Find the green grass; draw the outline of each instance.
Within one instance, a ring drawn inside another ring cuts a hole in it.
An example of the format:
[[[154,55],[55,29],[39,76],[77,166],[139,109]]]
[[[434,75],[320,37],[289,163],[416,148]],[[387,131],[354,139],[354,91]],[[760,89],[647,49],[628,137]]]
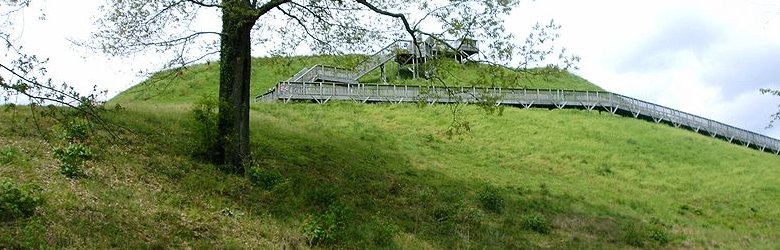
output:
[[[453,61],[441,61],[437,66],[440,76],[448,86],[492,86],[552,89],[589,90],[602,90],[601,88],[573,74],[551,70],[537,69],[522,71],[514,71],[470,63],[466,64],[459,64]],[[110,103],[122,103],[144,101],[151,101],[155,103],[191,103],[204,95],[216,95],[218,87],[219,67],[217,63],[192,66],[180,72],[166,71],[154,75],[147,80],[133,87],[112,99]],[[253,97],[264,93],[274,86],[277,82],[286,80],[303,68],[317,64],[351,68],[360,62],[361,56],[346,56],[342,57],[326,56],[309,56],[307,57],[275,58],[259,58],[253,61],[252,74],[250,92]],[[386,69],[388,76],[388,80],[395,84],[420,85],[442,85],[442,82],[416,79],[398,79],[398,66],[394,63],[388,63]],[[362,82],[380,82],[379,69],[361,78]]]
[[[780,216],[777,162],[780,158],[672,127],[597,112],[506,108],[501,115],[489,114],[476,106],[463,107],[458,117],[468,123],[469,132],[448,136],[446,132],[452,120],[452,106],[375,105],[335,102],[324,105],[301,103],[254,103],[250,109],[253,165],[274,180],[230,175],[192,157],[194,124],[189,112],[201,94],[216,94],[216,65],[195,66],[173,81],[146,82],[117,97],[107,106],[124,106],[106,113],[111,120],[135,132],[122,134],[122,143],[102,143],[96,160],[87,163],[85,178],[71,180],[61,175],[44,141],[37,138],[25,112],[0,111],[0,148],[0,152],[12,152],[12,160],[0,161],[0,175],[18,183],[32,183],[42,187],[45,202],[33,217],[0,225],[0,247],[34,247],[39,244],[67,248],[185,248],[260,248],[307,247],[316,240],[315,248],[451,249],[456,248],[685,248],[772,249],[778,247]],[[252,89],[255,94],[318,58],[258,59]],[[291,69],[271,65],[285,65],[290,61]]]

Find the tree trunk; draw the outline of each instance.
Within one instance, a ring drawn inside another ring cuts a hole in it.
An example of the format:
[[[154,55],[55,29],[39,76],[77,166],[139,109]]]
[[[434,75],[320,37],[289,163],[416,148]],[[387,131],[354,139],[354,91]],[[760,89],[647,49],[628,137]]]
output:
[[[243,173],[245,163],[250,157],[249,142],[249,91],[251,68],[251,47],[250,36],[256,17],[247,16],[243,10],[252,9],[248,0],[225,0],[222,16],[222,26],[220,61],[219,104],[218,133],[217,146],[219,150],[217,159],[226,166],[228,171],[236,173]]]

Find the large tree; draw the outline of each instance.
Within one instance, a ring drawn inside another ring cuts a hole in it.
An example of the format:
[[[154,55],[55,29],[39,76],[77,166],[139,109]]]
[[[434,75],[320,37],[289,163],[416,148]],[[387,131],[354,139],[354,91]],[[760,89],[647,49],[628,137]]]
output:
[[[366,0],[112,0],[107,0],[104,10],[105,15],[98,21],[99,29],[95,33],[95,43],[105,52],[115,55],[121,55],[150,50],[172,56],[168,67],[180,67],[218,52],[220,61],[218,139],[218,160],[237,172],[243,171],[243,165],[249,154],[249,93],[252,45],[258,45],[273,53],[292,53],[303,45],[319,53],[337,53],[371,51],[396,39],[417,40],[422,34],[437,40],[470,38],[480,40],[488,46],[483,46],[483,57],[492,61],[509,62],[514,54],[522,50],[531,50],[532,54],[534,48],[517,46],[504,25],[505,18],[517,4],[518,0],[443,0],[439,1],[405,0],[372,1]],[[221,30],[203,30],[216,17],[221,17]],[[532,45],[540,42],[532,38]]]

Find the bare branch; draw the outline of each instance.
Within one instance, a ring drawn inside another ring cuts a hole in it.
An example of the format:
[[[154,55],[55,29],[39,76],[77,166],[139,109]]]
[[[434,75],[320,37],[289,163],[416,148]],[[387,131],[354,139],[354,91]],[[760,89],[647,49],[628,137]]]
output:
[[[0,63],[0,67],[21,80],[38,88],[46,89],[55,93],[63,96],[77,101],[79,97],[62,91],[38,82],[32,79],[30,79],[5,65],[1,64]],[[39,100],[50,101],[73,108],[77,108],[71,103],[63,100],[58,100],[62,98],[52,98],[44,96],[35,96],[29,93],[29,91],[22,91],[13,86],[0,82],[0,87],[7,89],[11,89],[16,90],[15,92],[29,97],[35,100]]]
[[[173,44],[178,44],[181,42],[186,42],[195,38],[196,37],[203,35],[222,35],[222,33],[216,32],[196,32],[189,35],[172,39],[171,40],[154,42],[142,43],[127,45],[130,46],[163,46]]]
[[[291,0],[272,0],[256,8],[256,14],[255,12],[256,17],[259,17],[264,15],[270,11],[271,10],[286,3],[291,2]],[[256,6],[256,1],[253,1],[254,5]]]
[[[221,8],[224,6],[217,4],[209,4],[201,1],[193,0],[182,0],[202,7],[217,8]]]
[[[167,6],[163,8],[154,15],[153,15],[149,18],[147,18],[146,24],[148,24],[153,20],[157,19],[159,17],[164,13],[168,11],[182,3],[188,1],[186,0],[181,0],[179,1],[174,3]]]
[[[365,6],[371,10],[379,14],[395,18],[400,19],[404,25],[404,28],[411,37],[413,42],[413,46],[415,47],[419,57],[422,52],[420,48],[420,44],[415,34],[418,30],[416,26],[413,29],[405,15],[397,13],[393,13],[379,8],[377,6],[373,5],[365,0],[356,0],[356,2]]]
[[[305,24],[301,19],[285,10],[280,7],[277,7],[278,11],[279,10],[285,15],[296,21],[304,30],[307,35],[311,38],[316,40],[319,43],[323,44],[328,43],[320,39],[311,33],[308,28]]]
[[[356,2],[361,4],[365,6],[371,10],[379,14],[396,18],[400,19],[403,22],[405,30],[411,35],[414,42],[416,45],[418,42],[415,36],[416,29],[412,28],[408,20],[405,15],[397,13],[393,13],[379,8],[369,3],[365,0],[356,0]]]

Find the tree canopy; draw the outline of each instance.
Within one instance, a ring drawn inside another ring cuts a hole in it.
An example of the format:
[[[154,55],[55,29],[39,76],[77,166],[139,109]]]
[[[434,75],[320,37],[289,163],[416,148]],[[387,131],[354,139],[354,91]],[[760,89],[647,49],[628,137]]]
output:
[[[220,26],[208,25],[223,17],[234,14],[251,26],[252,43],[274,54],[286,54],[298,52],[304,46],[316,53],[344,53],[373,51],[378,47],[397,39],[415,40],[414,34],[425,34],[440,38],[470,38],[487,40],[490,48],[485,48],[488,55],[497,59],[509,59],[518,49],[512,34],[506,31],[503,20],[519,2],[511,0],[429,1],[404,1],[398,0],[369,2],[365,0],[347,1],[263,1],[163,0],[142,1],[110,0],[102,8],[105,15],[98,20],[98,30],[94,33],[97,40],[92,45],[112,55],[125,55],[141,51],[169,52],[171,66],[182,66],[204,57],[218,53],[220,49],[218,39],[226,33]]]

